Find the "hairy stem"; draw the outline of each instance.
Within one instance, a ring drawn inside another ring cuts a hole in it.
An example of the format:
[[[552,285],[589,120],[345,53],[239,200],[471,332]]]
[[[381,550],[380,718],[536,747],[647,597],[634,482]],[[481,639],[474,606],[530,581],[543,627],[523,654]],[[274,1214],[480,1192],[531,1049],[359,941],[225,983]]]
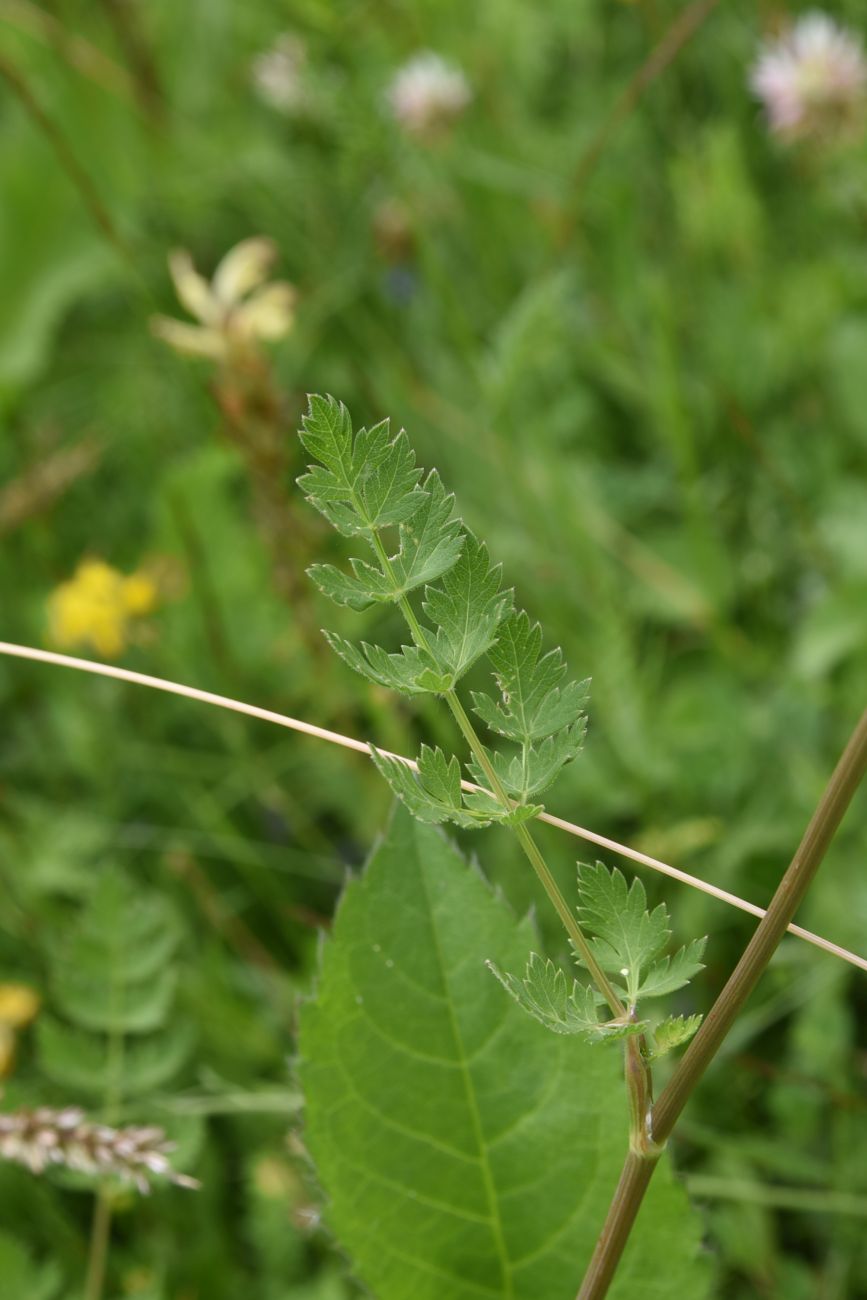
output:
[[[686,1103],[728,1033],[734,1021],[767,966],[807,890],[867,768],[867,714],[865,710],[834,771],[793,858],[778,887],[766,913],[736,967],[651,1112],[653,1141],[661,1147],[669,1136]],[[630,1151],[593,1256],[576,1300],[601,1300],[606,1295],[653,1172],[655,1162],[641,1159]]]

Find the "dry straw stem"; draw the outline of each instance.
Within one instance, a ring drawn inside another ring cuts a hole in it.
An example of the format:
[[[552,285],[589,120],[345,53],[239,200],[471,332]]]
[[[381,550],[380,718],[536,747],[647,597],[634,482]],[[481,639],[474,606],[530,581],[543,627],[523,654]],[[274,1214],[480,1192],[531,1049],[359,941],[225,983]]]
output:
[[[865,709],[842,754],[766,913],[731,975],[650,1112],[652,1140],[661,1148],[669,1137],[683,1109],[759,981],[787,929],[787,924],[805,895],[867,769],[867,713]],[[610,1209],[576,1300],[602,1300],[607,1295],[657,1162],[629,1152]]]
[[[366,742],[266,709],[214,693],[120,667],[79,658],[28,646],[0,641],[0,654],[74,669],[148,687],[219,707],[277,725],[370,756],[370,745]],[[765,909],[646,854],[549,813],[542,813],[538,819],[566,832],[690,886],[738,909],[760,918],[766,915]],[[867,972],[867,959],[797,925],[789,924],[786,928],[792,934]],[[409,758],[382,750],[387,756],[397,758],[415,771],[417,765]],[[472,783],[464,781],[461,785],[468,790],[478,789]]]

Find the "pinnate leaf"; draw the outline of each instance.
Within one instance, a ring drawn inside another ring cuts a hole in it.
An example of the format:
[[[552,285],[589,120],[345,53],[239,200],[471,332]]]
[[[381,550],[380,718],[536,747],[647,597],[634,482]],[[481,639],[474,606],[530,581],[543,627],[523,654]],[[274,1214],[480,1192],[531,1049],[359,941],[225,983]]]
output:
[[[629,886],[618,868],[610,869],[598,861],[595,866],[578,864],[579,898],[578,916],[582,927],[594,936],[590,941],[595,957],[605,971],[621,978],[615,984],[632,1005],[641,998],[658,997],[682,987],[702,968],[701,958],[705,943],[704,939],[695,940],[670,957],[661,955],[671,936],[667,908],[662,902],[650,913],[646,907],[646,893],[642,882],[636,877]]]
[[[460,767],[456,757],[446,758],[442,751],[423,745],[418,760],[418,772],[413,771],[405,762],[380,752],[371,746],[372,755],[376,766],[413,817],[423,822],[435,824],[447,822],[466,828],[479,828],[501,819],[502,811],[491,798],[479,802],[471,797],[466,807],[462,798]]]
[[[579,1034],[592,1042],[639,1033],[646,1027],[645,1023],[634,1021],[623,1023],[600,1023],[597,1008],[598,997],[590,986],[580,984],[573,979],[570,985],[564,972],[549,959],[545,960],[532,952],[523,979],[501,971],[492,961],[488,964],[493,973],[520,1006],[548,1029],[561,1034]]]
[[[475,711],[494,731],[517,742],[532,742],[554,734],[564,728],[573,726],[581,719],[588,692],[589,682],[571,682],[561,686],[567,668],[559,647],[541,657],[542,633],[538,623],[532,625],[526,612],[520,610],[505,620],[489,653],[489,659],[503,699],[498,704],[484,693],[473,693]]]
[[[671,1017],[661,1022],[654,1031],[652,1036],[653,1046],[649,1054],[649,1059],[654,1060],[664,1055],[672,1049],[685,1043],[693,1036],[699,1027],[703,1018],[699,1013],[687,1017],[681,1016]]]
[[[337,634],[326,631],[324,635],[332,649],[355,671],[378,685],[386,687],[407,695],[414,695],[442,691],[448,688],[450,678],[441,674],[433,659],[415,646],[404,646],[400,653],[389,653],[380,647],[363,642],[360,648]]]
[[[530,796],[540,794],[551,785],[565,765],[574,759],[581,750],[586,730],[586,723],[582,719],[556,735],[547,737],[537,745],[528,745],[521,754],[504,754],[497,752],[490,755],[494,768],[501,783],[509,794],[522,803]],[[475,779],[482,780],[483,775],[474,760],[470,764]]]
[[[461,554],[454,566],[443,577],[438,587],[426,587],[423,611],[435,627],[432,649],[434,656],[443,669],[450,672],[454,683],[490,648],[496,637],[498,627],[511,606],[512,592],[501,590],[501,566],[491,566],[486,546],[469,533],[465,533]]]
[[[354,436],[349,414],[345,406],[331,397],[312,395],[309,400],[309,409],[302,422],[301,440],[305,448],[319,463],[297,480],[307,498],[341,532],[347,535],[369,534],[378,529],[410,519],[422,503],[423,494],[418,485],[421,471],[415,464],[415,457],[403,430],[392,438],[389,421],[383,421],[368,430],[362,428]]]
[[[326,1195],[326,1218],[367,1289],[381,1300],[573,1300],[618,1178],[625,1144],[623,1083],[616,1053],[599,1053],[576,1035],[551,1035],[506,997],[484,968],[485,957],[515,969],[534,940],[527,924],[517,926],[508,908],[438,832],[399,813],[361,877],[348,885],[323,952],[316,996],[300,1013],[300,1079],[306,1098],[305,1139]],[[663,1155],[609,1297],[613,1300],[704,1300],[710,1288],[711,1259],[700,1253],[700,1224]]]

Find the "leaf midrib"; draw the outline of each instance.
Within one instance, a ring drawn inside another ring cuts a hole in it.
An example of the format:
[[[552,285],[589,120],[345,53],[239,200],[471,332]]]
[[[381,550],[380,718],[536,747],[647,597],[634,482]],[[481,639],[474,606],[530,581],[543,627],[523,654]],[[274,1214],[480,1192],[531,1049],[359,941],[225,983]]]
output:
[[[489,1207],[489,1217],[500,1263],[504,1287],[503,1300],[514,1300],[514,1284],[512,1267],[506,1247],[499,1205],[492,1170],[490,1166],[478,1102],[461,1031],[455,1016],[451,996],[446,996],[445,1003],[466,1094],[473,1129],[479,1153],[478,1157]],[[433,949],[442,984],[445,989],[451,992],[438,934],[435,915],[427,885],[424,864],[419,860],[419,873],[421,886],[430,919]]]

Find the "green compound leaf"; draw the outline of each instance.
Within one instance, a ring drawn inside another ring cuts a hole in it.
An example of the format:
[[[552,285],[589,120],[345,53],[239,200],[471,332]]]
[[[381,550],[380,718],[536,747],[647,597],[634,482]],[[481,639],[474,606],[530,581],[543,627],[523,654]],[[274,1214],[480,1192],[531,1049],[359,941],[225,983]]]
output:
[[[454,495],[446,493],[438,474],[434,469],[424,482],[425,499],[417,511],[399,530],[400,548],[390,560],[397,584],[396,596],[404,595],[425,583],[433,582],[453,567],[460,557],[464,537],[459,520],[451,518],[454,505]]]
[[[535,953],[531,953],[524,978],[501,972],[494,962],[487,962],[491,971],[520,1006],[529,1014],[549,1029],[560,1034],[579,1034],[591,1042],[623,1037],[644,1031],[647,1022],[600,1022],[597,1009],[598,996],[590,986],[581,985],[573,978],[570,989],[565,973],[550,960],[544,960]]]
[[[422,490],[412,493],[418,505],[410,519],[399,525],[399,550],[389,558],[390,574],[386,573],[363,560],[351,558],[352,575],[346,574],[332,564],[313,564],[306,572],[323,593],[337,603],[363,610],[375,603],[394,602],[416,588],[440,577],[458,561],[463,543],[460,520],[451,519],[454,497],[446,494],[436,471],[432,471]]]
[[[108,1039],[68,1027],[51,1016],[42,1015],[35,1025],[39,1064],[46,1077],[67,1091],[87,1097],[95,1104],[101,1100],[117,1081],[117,1063],[116,1056]],[[191,1055],[194,1045],[192,1029],[188,1023],[181,1021],[154,1034],[131,1037],[124,1049],[122,1065],[123,1094],[127,1099],[148,1095],[167,1085],[179,1072]]]
[[[652,1061],[657,1059],[676,1047],[685,1043],[695,1034],[701,1023],[703,1018],[699,1013],[688,1017],[679,1016],[671,1017],[664,1021],[653,1031],[652,1038],[653,1045],[649,1053],[648,1059]]]
[[[493,645],[500,622],[509,611],[513,593],[501,590],[501,566],[491,566],[486,546],[469,533],[465,533],[461,555],[450,571],[444,575],[440,587],[426,587],[423,611],[436,628],[432,646],[434,657],[443,670],[451,672],[453,684]]]
[[[52,974],[53,1005],[73,1024],[90,1031],[108,1034],[145,1034],[160,1028],[168,1018],[178,980],[172,959],[182,936],[177,916],[165,896],[136,891],[122,874],[107,872],[100,880],[79,919],[54,954]]]
[[[532,795],[538,795],[552,784],[564,766],[575,758],[582,748],[586,727],[583,711],[588,691],[588,682],[561,684],[567,668],[560,650],[555,649],[541,657],[542,636],[539,624],[531,624],[527,614],[523,611],[513,614],[503,622],[488,655],[501,695],[501,702],[495,702],[488,694],[472,693],[474,710],[491,730],[520,745],[520,754],[495,754],[492,759],[499,779],[510,795],[523,802]]]
[[[496,645],[491,648],[489,658],[503,701],[497,704],[485,693],[473,693],[475,711],[490,728],[507,738],[520,743],[536,741],[577,723],[582,717],[588,694],[589,681],[561,684],[567,669],[560,649],[554,649],[541,657],[542,633],[539,623],[532,624],[526,612],[520,611],[507,619],[498,632]]]
[[[466,828],[481,828],[503,818],[503,811],[491,797],[479,799],[469,795],[468,806],[464,805],[461,788],[460,766],[456,757],[446,758],[442,751],[423,745],[418,760],[418,773],[414,772],[406,763],[382,753],[370,746],[375,765],[413,817],[425,823],[437,824],[448,822]]]
[[[524,802],[529,796],[539,794],[550,786],[564,766],[575,758],[582,748],[587,725],[582,719],[572,726],[566,728],[557,735],[548,737],[537,745],[529,746],[519,755],[508,755],[495,752],[489,755],[499,779],[506,791],[520,802]],[[470,768],[476,780],[484,780],[484,775],[474,759],[470,761]]]
[[[373,603],[393,600],[392,591],[382,574],[364,561],[353,558],[350,562],[354,576],[347,575],[332,564],[315,564],[308,567],[306,572],[322,593],[338,604],[345,605],[360,611],[366,609]]]
[[[521,966],[533,936],[437,831],[399,813],[361,878],[349,884],[323,950],[316,998],[302,1009],[300,1029],[300,1079],[307,1100],[305,1139],[327,1196],[327,1220],[364,1284],[380,1300],[573,1300],[618,1179],[626,1144],[626,1105],[619,1061],[572,1035],[551,1035],[506,997],[483,965],[486,957],[512,968]],[[710,1259],[699,1254],[701,1226],[663,1155],[610,1295],[612,1300],[706,1300],[711,1280]]]
[[[598,862],[594,866],[579,863],[578,878],[580,901],[577,911],[582,927],[594,935],[591,944],[595,957],[606,973],[620,977],[619,989],[632,1005],[642,998],[658,997],[682,987],[703,967],[700,960],[705,944],[705,939],[695,940],[671,957],[660,957],[671,936],[667,908],[662,902],[650,913],[646,907],[646,891],[637,876],[629,887],[621,871]]]
[[[302,422],[301,440],[306,450],[320,463],[297,481],[311,503],[344,535],[370,534],[377,529],[409,520],[422,504],[423,494],[418,484],[422,471],[415,465],[415,457],[403,430],[392,438],[388,421],[383,421],[369,430],[361,428],[354,436],[348,410],[333,398],[314,395],[309,397],[309,409]]]
[[[703,967],[702,958],[706,944],[706,936],[689,943],[678,950],[670,957],[666,957],[652,964],[641,980],[638,991],[639,998],[644,999],[664,996],[685,986]]]
[[[438,693],[448,688],[450,679],[441,675],[432,659],[417,647],[405,645],[398,654],[389,653],[380,647],[363,642],[360,648],[337,634],[326,631],[324,635],[332,649],[355,671],[374,683],[408,695]]]

